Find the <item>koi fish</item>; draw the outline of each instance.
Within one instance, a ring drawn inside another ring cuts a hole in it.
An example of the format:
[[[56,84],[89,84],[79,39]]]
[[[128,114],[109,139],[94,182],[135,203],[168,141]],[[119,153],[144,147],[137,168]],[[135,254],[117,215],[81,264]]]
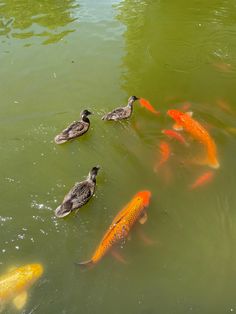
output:
[[[161,166],[169,159],[170,155],[170,147],[168,143],[164,141],[161,141],[159,146],[161,155],[161,159],[160,160],[154,167],[154,171],[157,171],[160,166]]]
[[[230,106],[226,101],[222,99],[218,99],[216,102],[216,103],[218,106],[219,107],[224,111],[230,114],[232,114],[232,110]]]
[[[164,130],[161,132],[171,138],[173,138],[180,142],[181,144],[188,145],[188,144],[182,134],[175,132],[177,131],[171,130]]]
[[[207,158],[206,163],[211,167],[215,169],[220,167],[217,157],[217,151],[215,143],[213,139],[202,125],[191,117],[191,114],[187,113],[184,113],[178,110],[176,110],[172,109],[167,111],[167,114],[171,117],[176,121],[176,123],[173,127],[177,130],[185,129],[188,132],[196,139],[201,143],[203,144],[206,149],[207,153]]]
[[[43,268],[41,264],[29,264],[11,270],[6,273],[0,277],[0,305],[4,305],[10,301],[13,301],[13,303],[18,310],[22,309],[26,303],[27,299],[27,294],[26,290],[32,286],[37,279],[41,276],[43,272]]]
[[[141,221],[139,223],[143,223],[147,220],[147,215],[145,209],[149,204],[151,193],[150,191],[139,191],[133,198],[116,216],[113,220],[111,224],[94,253],[91,259],[87,261],[78,263],[80,265],[92,266],[102,259],[103,256],[111,249],[113,245],[125,239],[128,235],[130,230],[137,220]]]
[[[191,103],[189,102],[184,102],[181,108],[182,111],[188,111],[190,109],[191,105]]]
[[[232,64],[223,62],[216,62],[212,64],[214,67],[222,72],[228,73],[233,71]]]
[[[200,176],[190,185],[190,189],[192,190],[205,184],[209,182],[213,179],[214,173],[211,171],[209,171],[204,173]]]
[[[155,109],[150,103],[149,101],[143,98],[139,98],[139,101],[140,105],[144,107],[151,112],[158,115],[160,114],[160,112],[156,110]]]

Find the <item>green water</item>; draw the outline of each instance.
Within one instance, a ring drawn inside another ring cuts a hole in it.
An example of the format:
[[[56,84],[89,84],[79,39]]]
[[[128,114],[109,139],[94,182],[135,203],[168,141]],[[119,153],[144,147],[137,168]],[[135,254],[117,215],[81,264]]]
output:
[[[69,314],[78,313],[181,314],[185,313],[216,314],[236,312],[235,284],[236,278],[236,200],[235,192],[236,176],[235,158],[236,150],[236,92],[236,5],[234,0],[189,1],[111,0],[51,1],[1,0],[0,5],[0,116],[1,126],[0,139],[1,189],[0,224],[0,272],[4,273],[11,266],[39,262],[45,267],[44,275],[30,290],[29,300],[22,313],[56,313]],[[193,141],[188,148],[171,140],[172,156],[158,173],[153,173],[153,164],[160,158],[158,146],[161,139],[169,140],[160,132],[164,128],[170,128],[173,123],[166,115],[167,108],[180,108],[186,100],[190,102],[194,117],[208,128],[217,145],[220,164],[211,183],[191,192],[188,187],[198,176],[209,169],[189,162],[198,154],[199,146]],[[73,264],[89,258],[117,212],[141,189],[149,189],[152,193],[147,224],[135,226],[131,238],[120,250],[127,263],[123,265],[108,254],[94,269],[83,272]],[[95,197],[75,215],[60,220],[55,218],[54,210],[74,183],[83,179],[91,168],[97,164],[101,165]],[[104,113],[126,102],[130,94],[148,98],[161,115],[157,117],[136,104],[131,120],[116,123],[106,123],[100,119]],[[54,144],[53,139],[66,125],[79,117],[80,111],[86,108],[92,111],[90,131],[80,139],[61,146]],[[139,236],[140,229],[153,241],[152,245],[147,245]],[[10,303],[4,313],[17,313]]]

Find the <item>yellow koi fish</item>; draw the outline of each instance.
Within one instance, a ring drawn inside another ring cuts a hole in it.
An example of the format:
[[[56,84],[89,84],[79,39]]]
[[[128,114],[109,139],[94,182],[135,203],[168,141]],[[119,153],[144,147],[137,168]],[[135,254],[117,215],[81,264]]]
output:
[[[41,276],[43,272],[43,268],[41,264],[28,264],[23,266],[13,269],[9,271],[5,274],[0,277],[0,313],[1,311],[1,306],[2,306],[11,301],[13,301],[13,303],[18,310],[22,309],[26,303],[27,299],[27,289],[31,287],[37,279]]]

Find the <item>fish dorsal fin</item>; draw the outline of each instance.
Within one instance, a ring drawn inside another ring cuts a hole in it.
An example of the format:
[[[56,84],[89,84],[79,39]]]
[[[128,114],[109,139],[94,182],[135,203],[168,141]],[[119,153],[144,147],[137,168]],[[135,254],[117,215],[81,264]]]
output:
[[[22,293],[18,295],[13,299],[13,303],[16,308],[16,309],[20,310],[25,306],[28,296],[27,292],[25,291],[22,292]]]
[[[148,217],[146,212],[145,210],[139,219],[139,223],[142,224],[146,223]]]
[[[193,112],[191,111],[185,113],[190,117],[194,116],[193,115]]]
[[[184,128],[180,125],[176,123],[175,123],[172,128],[177,131],[182,131],[183,129]]]
[[[118,213],[114,218],[112,222],[112,224],[116,224],[117,223],[126,215],[127,211],[127,210],[130,206],[132,203],[132,201],[131,201],[119,212]]]

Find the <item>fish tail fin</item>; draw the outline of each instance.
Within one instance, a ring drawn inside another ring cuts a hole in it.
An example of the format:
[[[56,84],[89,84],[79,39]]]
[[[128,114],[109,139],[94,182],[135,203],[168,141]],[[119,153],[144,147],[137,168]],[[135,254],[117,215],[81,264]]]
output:
[[[92,259],[91,260],[80,262],[75,262],[75,265],[80,267],[80,268],[84,270],[87,269],[91,269],[94,265],[94,263]]]
[[[207,149],[208,161],[208,165],[212,168],[216,169],[219,168],[220,165],[217,158],[217,154],[216,150],[217,151],[215,143],[213,141],[209,141],[207,144]]]
[[[210,161],[209,164],[210,167],[216,169],[218,169],[220,166],[219,162],[216,160],[212,161]]]
[[[215,155],[209,154],[208,155],[208,165],[212,168],[216,169],[219,168],[220,165]]]

